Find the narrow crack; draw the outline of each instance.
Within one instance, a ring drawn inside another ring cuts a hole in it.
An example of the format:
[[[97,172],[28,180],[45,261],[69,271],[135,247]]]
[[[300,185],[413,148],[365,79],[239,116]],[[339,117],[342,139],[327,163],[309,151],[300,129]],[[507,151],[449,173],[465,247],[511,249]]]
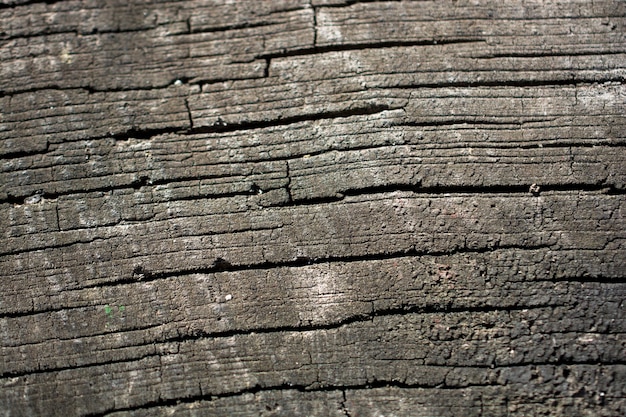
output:
[[[32,5],[41,4],[51,5],[57,3],[65,1],[63,0],[32,0],[28,1],[14,3],[0,3],[0,10],[5,9],[14,9],[22,7],[27,7]]]
[[[540,184],[540,189],[535,191],[536,184],[504,185],[493,185],[483,186],[479,185],[457,186],[444,185],[427,187],[420,184],[409,184],[398,183],[379,186],[365,187],[345,190],[333,196],[312,198],[304,198],[280,205],[282,207],[311,205],[335,203],[343,200],[347,197],[354,197],[375,194],[385,194],[397,192],[410,192],[417,195],[430,196],[436,196],[452,194],[457,195],[501,195],[506,196],[510,195],[517,196],[523,194],[536,197],[543,193],[570,193],[574,192],[597,193],[608,195],[619,195],[626,194],[626,190],[618,189],[612,186],[603,184],[574,183],[568,184]]]
[[[576,283],[585,283],[607,285],[612,285],[623,286],[626,282],[626,275],[622,276],[616,276],[612,277],[603,275],[585,275],[581,276],[567,276],[543,280],[545,282],[553,282]],[[534,281],[536,282],[542,282],[541,281]]]
[[[174,84],[175,80],[164,83],[148,86],[135,86],[116,88],[97,88],[90,85],[78,85],[66,87],[63,87],[57,84],[51,84],[40,87],[34,87],[16,90],[6,91],[0,91],[0,97],[14,97],[19,95],[49,91],[80,91],[88,93],[90,95],[102,93],[112,93],[138,91],[148,91],[165,89]]]
[[[451,38],[438,40],[431,39],[404,41],[389,41],[350,43],[330,45],[318,45],[316,44],[312,47],[308,47],[288,50],[283,52],[270,53],[257,55],[257,58],[284,58],[309,55],[321,54],[331,52],[339,52],[355,50],[376,49],[383,49],[397,47],[428,46],[438,45],[461,44],[486,43],[486,39],[466,38]],[[317,42],[317,36],[315,36],[315,42]],[[315,22],[316,26],[317,29],[317,22]]]
[[[49,143],[47,143],[45,149],[37,149],[30,151],[22,151],[8,152],[0,155],[0,160],[5,160],[14,159],[25,158],[33,156],[42,155],[46,154],[49,150]]]
[[[189,104],[188,98],[185,98],[184,101],[185,107],[187,111],[189,123],[189,129],[192,130],[193,130],[194,126],[192,114]]]
[[[270,72],[271,58],[265,58],[265,65],[263,73],[263,78],[269,78],[270,74]]]
[[[576,74],[562,78],[556,78],[540,80],[501,80],[487,81],[483,80],[471,81],[463,81],[423,83],[400,84],[384,86],[373,86],[369,88],[398,90],[407,89],[411,90],[426,89],[459,88],[504,87],[502,88],[513,87],[525,88],[530,87],[540,87],[567,86],[576,88],[584,86],[589,86],[606,83],[616,83],[620,84],[626,81],[626,77],[620,75],[612,76],[605,76],[599,79],[594,77],[577,77]]]
[[[263,21],[255,23],[245,22],[229,25],[216,26],[204,28],[195,28],[189,23],[188,28],[190,34],[200,34],[207,33],[224,32],[233,30],[237,30],[254,28],[272,26],[276,25],[276,23],[271,21]],[[283,12],[287,12],[287,10],[280,10]]]
[[[391,123],[391,126],[425,127],[438,127],[463,125],[478,126],[496,126],[500,127],[505,126],[515,126],[519,128],[528,123],[546,123],[555,121],[558,118],[545,119],[547,118],[541,118],[529,119],[518,122],[505,121],[493,119],[483,119],[476,117],[462,118],[454,117],[452,118],[442,118],[442,120],[431,120],[422,122],[418,121],[408,121],[396,123]]]
[[[351,416],[346,405],[347,401],[346,393],[346,389],[342,388],[341,390],[342,398],[340,405],[340,410],[344,416],[348,417],[352,417]]]
[[[551,52],[523,52],[516,53],[512,52],[502,53],[492,53],[481,55],[477,55],[476,58],[481,59],[504,58],[539,58],[558,57],[589,56],[622,55],[626,53],[626,49],[619,51],[579,51],[581,52],[571,51],[567,53]]]
[[[380,105],[373,105],[345,110],[300,115],[279,119],[252,121],[248,121],[230,124],[220,121],[210,126],[199,126],[192,129],[188,129],[184,133],[188,135],[203,133],[216,133],[227,132],[244,131],[264,128],[281,126],[310,121],[316,121],[328,119],[343,118],[376,114],[388,110],[392,109],[390,106],[382,104]]]
[[[314,30],[313,35],[313,41],[312,43],[314,48],[317,48],[318,30],[317,15],[318,9],[310,3],[310,7],[312,8],[313,30]]]
[[[286,171],[287,183],[285,186],[288,198],[287,199],[287,203],[290,204],[294,201],[291,187],[292,179],[290,171],[290,161],[286,159],[285,163]]]

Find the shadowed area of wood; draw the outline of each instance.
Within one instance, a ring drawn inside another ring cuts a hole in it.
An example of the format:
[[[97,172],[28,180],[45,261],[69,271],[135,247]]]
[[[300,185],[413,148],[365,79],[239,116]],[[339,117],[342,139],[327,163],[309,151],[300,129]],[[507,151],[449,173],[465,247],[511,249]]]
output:
[[[459,0],[423,1],[285,0],[276,1],[166,0],[0,0],[0,416],[341,416],[614,416],[626,414],[626,5],[622,0]]]

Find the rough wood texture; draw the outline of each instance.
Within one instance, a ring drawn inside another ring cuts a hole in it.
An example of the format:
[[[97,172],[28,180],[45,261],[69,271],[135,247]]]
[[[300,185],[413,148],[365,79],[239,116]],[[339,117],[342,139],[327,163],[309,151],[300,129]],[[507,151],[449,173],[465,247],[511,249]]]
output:
[[[293,0],[268,1],[172,0],[0,0],[0,416],[199,416],[625,416],[626,412],[626,2],[619,0],[471,0],[413,1]]]

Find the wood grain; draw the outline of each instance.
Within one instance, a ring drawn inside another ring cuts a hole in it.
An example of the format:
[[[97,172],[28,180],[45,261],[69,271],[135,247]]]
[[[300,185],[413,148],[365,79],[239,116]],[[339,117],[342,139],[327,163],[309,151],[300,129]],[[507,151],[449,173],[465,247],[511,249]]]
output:
[[[295,416],[613,416],[626,414],[626,198],[626,3],[619,0],[471,0],[415,1],[294,0],[266,1],[172,0],[0,0],[0,416]]]

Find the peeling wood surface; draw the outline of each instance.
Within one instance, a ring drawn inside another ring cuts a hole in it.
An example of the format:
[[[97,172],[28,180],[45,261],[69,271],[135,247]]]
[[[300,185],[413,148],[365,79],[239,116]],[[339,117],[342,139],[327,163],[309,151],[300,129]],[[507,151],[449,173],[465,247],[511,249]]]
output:
[[[402,1],[295,0],[267,1],[165,0],[0,0],[0,414],[4,416],[59,415],[103,416],[208,415],[241,416],[613,416],[626,414],[626,87],[626,3],[620,0]]]

